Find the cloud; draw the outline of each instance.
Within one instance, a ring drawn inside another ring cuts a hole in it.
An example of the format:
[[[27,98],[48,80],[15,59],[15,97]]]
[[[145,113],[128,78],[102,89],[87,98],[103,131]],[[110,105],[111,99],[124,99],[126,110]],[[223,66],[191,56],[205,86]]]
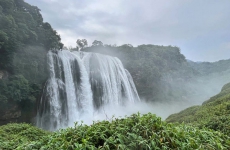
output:
[[[197,0],[173,0],[169,1],[163,0],[148,0],[142,1],[124,0],[87,0],[83,1],[77,0],[68,0],[64,1],[50,0],[24,0],[27,2],[40,8],[43,16],[44,20],[50,23],[54,29],[58,31],[62,38],[65,45],[75,47],[75,41],[79,38],[84,38],[88,40],[88,43],[92,43],[95,39],[107,44],[119,44],[129,43],[135,45],[145,44],[168,45],[174,45],[178,46],[188,59],[206,61],[217,61],[215,60],[230,58],[229,52],[230,50],[228,46],[222,46],[226,43],[230,43],[230,21],[229,17],[230,11],[230,1],[226,0],[222,0],[221,2],[214,0],[205,0],[201,1]]]

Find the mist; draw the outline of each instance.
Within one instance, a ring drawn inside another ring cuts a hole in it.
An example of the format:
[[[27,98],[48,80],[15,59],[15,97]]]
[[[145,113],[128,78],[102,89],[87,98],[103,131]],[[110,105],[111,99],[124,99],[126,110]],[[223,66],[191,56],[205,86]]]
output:
[[[75,121],[77,122],[89,125],[93,124],[93,122],[102,121],[102,120],[111,121],[116,118],[120,118],[118,119],[124,118],[136,113],[140,113],[141,115],[149,113],[157,114],[155,115],[162,118],[163,121],[170,114],[174,113],[183,107],[187,107],[186,106],[185,104],[177,104],[172,105],[172,104],[166,102],[164,103],[157,102],[153,103],[148,103],[143,100],[140,101],[142,102],[130,103],[125,103],[124,105],[120,105],[108,104],[103,106],[98,110],[96,110],[93,114],[93,115],[86,114],[82,114],[81,116],[82,117]],[[69,126],[74,126],[74,124],[73,124]]]
[[[135,72],[140,72],[144,65],[139,67],[136,65],[142,61],[141,53],[146,53],[143,49],[139,51],[139,47],[133,47],[127,44],[128,45],[124,45],[116,47],[110,46],[102,46],[87,48],[83,51],[100,53],[112,56],[116,56],[121,60],[125,67],[125,68],[129,70],[133,78],[137,88],[142,102],[137,104],[129,104],[124,107],[115,105],[116,109],[111,106],[106,106],[103,110],[109,110],[102,113],[98,112],[97,116],[99,120],[106,119],[106,114],[110,119],[113,115],[118,117],[128,115],[139,112],[143,114],[150,112],[155,114],[160,117],[164,120],[171,114],[180,112],[182,110],[195,105],[200,105],[211,97],[219,93],[221,89],[226,83],[230,82],[230,67],[224,68],[222,65],[218,66],[218,62],[210,63],[211,67],[205,67],[201,69],[195,66],[203,63],[201,62],[194,62],[195,67],[190,64],[187,60],[180,66],[171,66],[171,68],[178,68],[172,72],[168,71],[160,76],[158,81],[154,80],[149,82],[153,82],[153,86],[159,81],[157,85],[158,88],[161,87],[157,93],[155,91],[151,91],[148,93],[156,93],[155,95],[159,95],[161,96],[151,97],[145,98],[146,94],[140,95],[143,89],[148,91],[148,87],[139,88],[141,80],[140,82]],[[153,59],[150,55],[146,56],[146,54],[143,58],[145,63]],[[174,51],[177,47],[173,47],[167,46],[169,47],[161,47],[166,48],[170,51]],[[155,66],[158,68],[162,68],[154,62],[152,62],[151,66]],[[173,59],[167,59],[168,63],[172,64]],[[135,53],[139,53],[138,57],[136,58],[133,56]],[[139,78],[146,80],[147,76],[142,76]],[[153,52],[157,46],[151,45],[145,45],[148,46],[153,46]],[[145,72],[150,70],[142,70],[143,75],[147,74]],[[152,70],[151,74],[155,74],[156,70]],[[119,48],[122,50],[118,51],[113,49]],[[125,52],[125,48],[129,49],[129,51]],[[137,69],[133,70],[131,66]],[[180,53],[181,58],[183,54]],[[134,64],[136,60],[138,63]],[[150,60],[147,58],[150,57]]]
[[[83,114],[80,119],[75,122],[81,123],[81,120],[85,124],[90,125],[94,122],[105,120],[110,121],[116,118],[124,118],[133,114],[138,113],[142,114],[151,113],[156,114],[157,117],[161,117],[162,120],[165,120],[168,116],[172,114],[177,113],[191,106],[200,105],[211,97],[217,94],[221,91],[222,86],[230,81],[230,70],[223,73],[219,73],[211,74],[208,76],[197,77],[191,81],[186,83],[183,88],[188,93],[179,99],[169,100],[165,99],[164,101],[146,102],[146,99],[141,99],[141,102],[129,103],[125,103],[124,105],[120,105],[108,104],[103,106],[98,110],[93,113],[93,115],[87,115]],[[171,87],[176,87],[178,83],[171,83]]]
[[[103,106],[98,110],[93,113],[93,115],[83,114],[81,116],[76,122],[85,124],[90,125],[94,122],[106,120],[107,121],[111,121],[116,118],[120,119],[123,118],[127,117],[133,114],[140,113],[141,115],[149,113],[156,114],[156,116],[162,118],[160,119],[164,120],[170,115],[174,113],[176,113],[188,107],[202,103],[204,101],[200,101],[192,102],[193,101],[185,102],[178,101],[176,102],[166,102],[168,101],[162,102],[146,102],[143,98],[140,102],[132,103],[125,103],[124,105],[120,105],[108,104]],[[69,126],[74,126],[74,124],[73,124]]]
[[[171,80],[170,83],[169,83],[172,89],[176,89],[180,86],[180,91],[183,91],[183,94],[180,94],[180,97],[176,99],[165,99],[165,101],[159,102],[153,102],[153,106],[157,111],[154,112],[164,119],[165,119],[171,114],[180,112],[180,111],[192,106],[197,105],[202,105],[202,103],[219,93],[224,85],[230,82],[230,69],[204,75],[198,75],[187,81],[183,82],[179,82],[176,80]],[[159,113],[157,112],[162,110],[167,110],[162,112],[164,113]],[[182,78],[184,77],[180,76],[177,78]],[[165,85],[165,81],[161,83]]]

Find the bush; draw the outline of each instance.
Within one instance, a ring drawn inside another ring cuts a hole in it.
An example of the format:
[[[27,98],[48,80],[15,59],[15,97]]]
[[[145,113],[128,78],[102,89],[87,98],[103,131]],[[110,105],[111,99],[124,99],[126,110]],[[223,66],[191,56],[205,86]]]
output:
[[[29,143],[32,141],[36,141],[40,140],[43,136],[50,134],[49,132],[39,129],[31,125],[23,123],[21,124],[11,123],[13,124],[9,124],[1,126],[0,127],[0,149],[9,150],[13,150],[20,146],[21,145],[28,143]]]
[[[142,116],[139,114],[135,114],[129,117],[122,119],[113,119],[111,122],[107,121],[95,122],[89,126],[82,124],[75,123],[75,127],[71,128],[63,129],[48,135],[40,137],[40,140],[36,140],[27,136],[32,134],[21,134],[25,132],[20,132],[20,135],[26,135],[27,138],[33,140],[31,143],[29,139],[22,143],[16,143],[19,149],[41,149],[46,150],[66,149],[70,150],[79,149],[102,149],[106,150],[111,149],[130,149],[134,150],[149,149],[163,150],[161,149],[196,149],[226,149],[230,147],[230,138],[222,133],[216,132],[206,129],[200,129],[189,126],[182,124],[173,124],[164,122],[159,118],[154,115],[149,113]]]

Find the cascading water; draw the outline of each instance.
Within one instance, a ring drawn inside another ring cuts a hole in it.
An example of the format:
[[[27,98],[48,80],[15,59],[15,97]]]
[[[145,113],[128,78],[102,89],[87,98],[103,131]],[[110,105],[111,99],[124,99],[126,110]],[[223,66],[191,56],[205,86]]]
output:
[[[60,128],[64,128],[69,126],[73,126],[74,122],[79,121],[83,117],[93,117],[94,112],[101,109],[105,104],[122,105],[128,102],[140,101],[137,91],[132,78],[128,71],[125,70],[120,60],[114,57],[106,56],[101,54],[77,52],[72,52],[65,50],[61,51],[48,51],[48,59],[50,75],[49,80],[48,80],[44,89],[42,98],[38,107],[37,118],[37,126],[49,130],[55,130]]]

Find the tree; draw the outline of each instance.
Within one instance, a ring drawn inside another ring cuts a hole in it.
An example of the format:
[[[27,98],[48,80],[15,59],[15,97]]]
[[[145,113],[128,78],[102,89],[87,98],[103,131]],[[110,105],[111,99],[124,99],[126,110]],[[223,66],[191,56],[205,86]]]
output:
[[[87,46],[88,44],[86,39],[79,39],[76,41],[78,49],[80,50]]]
[[[93,41],[92,46],[103,46],[103,43],[100,41],[94,40],[94,43]]]

